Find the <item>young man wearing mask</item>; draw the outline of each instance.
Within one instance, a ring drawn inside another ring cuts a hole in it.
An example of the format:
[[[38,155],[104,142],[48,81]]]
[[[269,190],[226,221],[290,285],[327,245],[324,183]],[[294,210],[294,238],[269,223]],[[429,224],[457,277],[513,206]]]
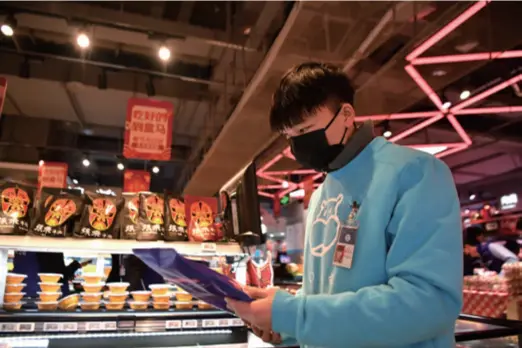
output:
[[[274,95],[270,118],[271,128],[288,137],[295,159],[305,166],[327,173],[323,184],[314,192],[308,211],[305,242],[305,263],[302,289],[296,296],[274,289],[263,290],[246,288],[255,301],[248,303],[228,299],[228,306],[242,318],[266,341],[277,343],[283,338],[293,338],[303,347],[430,347],[445,348],[454,346],[454,325],[461,308],[462,284],[462,238],[459,203],[451,172],[445,164],[431,155],[391,143],[380,137],[374,137],[371,122],[356,127],[354,120],[353,98],[354,92],[348,78],[340,69],[321,63],[307,63],[294,68],[285,75]]]

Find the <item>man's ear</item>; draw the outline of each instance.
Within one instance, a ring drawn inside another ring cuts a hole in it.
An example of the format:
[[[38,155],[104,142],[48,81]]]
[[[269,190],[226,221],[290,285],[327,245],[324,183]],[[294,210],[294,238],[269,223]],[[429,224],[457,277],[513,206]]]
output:
[[[344,119],[344,121],[345,125],[350,127],[354,125],[355,123],[355,119],[354,121],[355,115],[355,111],[352,105],[348,103],[343,103],[342,108],[341,114]]]

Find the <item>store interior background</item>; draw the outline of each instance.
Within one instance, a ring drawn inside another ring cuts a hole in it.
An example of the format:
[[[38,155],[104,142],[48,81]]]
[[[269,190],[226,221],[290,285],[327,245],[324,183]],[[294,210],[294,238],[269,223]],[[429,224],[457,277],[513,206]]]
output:
[[[151,191],[171,190],[180,194],[214,196],[221,190],[234,190],[248,165],[256,166],[260,221],[252,230],[259,229],[266,240],[285,250],[293,263],[301,263],[307,212],[305,196],[322,182],[322,176],[300,167],[289,155],[286,140],[269,130],[268,113],[272,94],[282,74],[295,65],[313,59],[341,66],[349,74],[357,91],[355,108],[360,122],[373,119],[377,134],[403,145],[415,147],[442,158],[452,170],[462,204],[463,225],[492,222],[490,233],[506,228],[515,234],[514,222],[522,213],[522,31],[517,13],[522,13],[522,2],[391,1],[309,2],[216,2],[212,1],[156,2],[1,2],[0,21],[13,27],[14,36],[0,35],[0,77],[8,78],[0,118],[0,177],[37,183],[39,161],[66,162],[69,168],[67,186],[121,194],[123,182],[121,163],[127,169],[160,170],[152,174]],[[167,162],[124,159],[122,152],[127,103],[132,96],[167,101],[174,105],[172,156]],[[407,58],[418,45],[468,12],[469,16],[419,56],[426,57],[469,55],[462,62],[414,63]],[[80,48],[76,38],[83,33],[90,38],[90,47]],[[162,61],[157,54],[162,47],[170,50],[170,58]],[[452,108],[477,98],[463,109]],[[513,52],[511,58],[499,57],[501,52]],[[413,63],[419,77],[407,69]]]

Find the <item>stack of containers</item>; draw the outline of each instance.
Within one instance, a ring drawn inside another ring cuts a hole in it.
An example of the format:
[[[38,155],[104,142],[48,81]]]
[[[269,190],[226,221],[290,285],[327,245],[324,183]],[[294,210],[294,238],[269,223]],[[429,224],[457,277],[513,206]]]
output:
[[[61,288],[61,283],[59,282],[62,277],[62,274],[48,273],[39,273],[38,275],[40,279],[39,286],[41,291],[38,294],[40,300],[36,302],[39,310],[51,311],[58,309],[58,300],[62,294],[60,290]]]
[[[151,289],[153,301],[153,308],[157,310],[168,310],[171,305],[170,297],[171,298],[170,286],[167,284],[153,284],[148,287]]]
[[[22,305],[26,303],[21,301],[25,294],[22,290],[24,289],[25,285],[23,282],[27,276],[22,274],[8,273],[6,279],[6,285],[4,295],[3,304],[3,308],[8,311],[21,310]]]
[[[129,283],[120,282],[118,283],[107,283],[109,290],[106,294],[107,298],[105,302],[105,308],[108,310],[121,310],[124,308],[128,295],[127,288],[129,287]]]
[[[175,293],[176,301],[175,300],[175,305],[176,309],[185,310],[190,310],[194,308],[195,303],[193,300],[193,296],[179,287],[178,287]]]
[[[103,295],[102,290],[105,285],[106,284],[102,281],[104,277],[102,274],[94,273],[83,273],[83,281],[82,285],[84,290],[81,295],[82,295],[82,300],[80,304],[82,310],[87,311],[97,311],[100,307],[102,296]]]
[[[148,309],[149,302],[151,295],[151,291],[132,291],[131,293],[133,300],[129,301],[129,307],[134,310],[144,310]]]

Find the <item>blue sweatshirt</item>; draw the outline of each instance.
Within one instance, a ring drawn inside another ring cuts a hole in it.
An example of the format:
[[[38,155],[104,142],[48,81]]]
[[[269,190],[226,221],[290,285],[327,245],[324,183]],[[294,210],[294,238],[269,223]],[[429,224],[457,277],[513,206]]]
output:
[[[461,309],[462,285],[462,238],[459,201],[450,170],[443,162],[428,154],[396,145],[380,137],[372,140],[356,157],[343,167],[329,174],[319,189],[313,194],[307,216],[305,244],[305,265],[302,292],[296,297],[281,291],[277,292],[272,305],[272,329],[286,337],[291,337],[304,347],[392,347],[443,348],[454,347],[454,325]],[[337,241],[352,209],[354,200],[359,204],[357,219],[358,227],[351,269],[333,265]]]

